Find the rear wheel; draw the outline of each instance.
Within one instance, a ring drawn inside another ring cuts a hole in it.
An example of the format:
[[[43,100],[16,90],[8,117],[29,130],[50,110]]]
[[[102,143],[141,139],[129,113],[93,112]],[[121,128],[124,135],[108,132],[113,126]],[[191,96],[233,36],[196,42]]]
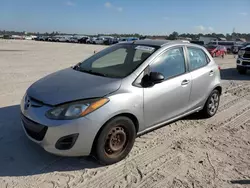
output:
[[[128,118],[123,116],[119,116],[109,121],[104,127],[101,131],[97,138],[96,138],[94,154],[98,161],[102,164],[108,165],[111,164],[115,163],[125,158],[131,150],[133,146],[136,136],[136,131],[135,126],[132,120]]]
[[[218,109],[220,100],[220,94],[218,90],[213,90],[209,97],[208,98],[204,107],[202,111],[203,116],[208,118],[214,116],[216,113]]]

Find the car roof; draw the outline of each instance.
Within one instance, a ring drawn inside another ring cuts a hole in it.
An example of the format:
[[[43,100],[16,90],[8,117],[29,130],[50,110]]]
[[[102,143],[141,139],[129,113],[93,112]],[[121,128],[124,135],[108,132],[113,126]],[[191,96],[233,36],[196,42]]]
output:
[[[185,44],[189,43],[189,41],[181,40],[158,40],[147,39],[143,40],[137,40],[132,42],[128,42],[128,43],[132,43],[140,45],[144,45],[155,46],[161,47],[169,44]]]

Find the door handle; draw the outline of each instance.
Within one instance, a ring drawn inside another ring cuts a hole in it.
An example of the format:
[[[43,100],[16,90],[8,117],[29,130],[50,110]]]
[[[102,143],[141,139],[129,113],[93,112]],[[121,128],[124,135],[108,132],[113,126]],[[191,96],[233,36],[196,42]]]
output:
[[[210,76],[213,76],[214,72],[212,69],[209,73]]]
[[[191,81],[187,80],[183,80],[181,84],[182,85],[186,85]]]

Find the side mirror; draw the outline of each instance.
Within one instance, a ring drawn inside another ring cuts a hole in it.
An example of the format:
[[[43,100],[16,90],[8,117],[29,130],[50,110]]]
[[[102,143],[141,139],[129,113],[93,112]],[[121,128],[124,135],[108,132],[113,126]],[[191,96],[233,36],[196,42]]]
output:
[[[151,72],[149,76],[149,80],[155,84],[160,83],[165,80],[165,78],[161,73],[157,72]]]
[[[161,73],[157,72],[152,72],[148,75],[147,73],[142,79],[142,82],[141,83],[143,87],[151,87],[156,84],[161,83],[163,81],[164,81],[165,78]]]

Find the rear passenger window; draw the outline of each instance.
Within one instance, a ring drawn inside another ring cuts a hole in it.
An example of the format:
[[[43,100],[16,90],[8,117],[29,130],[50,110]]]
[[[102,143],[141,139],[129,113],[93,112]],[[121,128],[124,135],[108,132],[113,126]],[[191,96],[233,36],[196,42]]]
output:
[[[189,62],[190,62],[189,66],[189,70],[192,71],[202,67],[206,65],[209,61],[209,59],[205,53],[202,49],[194,48],[187,47],[189,48],[187,48],[188,50]]]
[[[186,69],[185,68],[185,61],[182,47],[178,48],[173,48],[165,52],[156,59],[154,63],[150,66],[151,72],[158,72],[164,75],[165,79],[168,79],[185,73]]]

